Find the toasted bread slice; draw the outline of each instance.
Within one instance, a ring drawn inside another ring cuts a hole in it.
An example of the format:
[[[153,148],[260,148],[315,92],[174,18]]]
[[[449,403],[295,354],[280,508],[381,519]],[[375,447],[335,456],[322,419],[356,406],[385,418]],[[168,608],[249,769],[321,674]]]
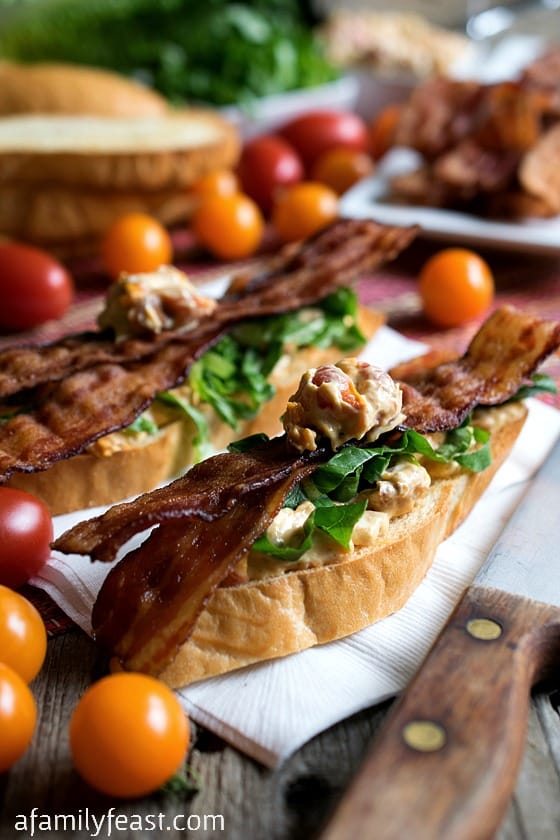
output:
[[[477,423],[491,430],[492,465],[480,473],[461,472],[450,477],[434,479],[428,493],[409,513],[391,519],[388,531],[375,545],[341,553],[335,562],[258,579],[237,586],[223,586],[215,590],[198,619],[191,637],[180,648],[176,657],[159,677],[171,686],[179,687],[260,661],[283,656],[351,634],[394,612],[404,605],[427,573],[439,545],[465,519],[509,453],[525,421],[527,410],[523,403],[511,403],[506,406],[478,411]]]
[[[59,462],[42,472],[13,474],[7,485],[28,491],[44,501],[53,515],[100,505],[106,505],[152,489],[167,479],[175,476],[196,460],[193,441],[196,431],[193,423],[186,418],[163,426],[157,434],[128,436],[121,432],[103,438],[91,447],[87,452]],[[222,421],[209,407],[204,411],[208,421],[212,446],[217,450],[225,448],[229,442],[259,431],[272,436],[283,430],[280,418],[289,396],[296,388],[302,373],[310,367],[336,361],[344,354],[337,346],[324,349],[313,347],[302,348],[291,356],[282,356],[268,379],[277,391],[272,399],[263,406],[257,417],[242,423],[236,431]],[[371,337],[383,322],[383,315],[362,306],[359,313],[359,324],[365,336]]]
[[[217,168],[233,166],[237,160],[240,142],[237,130],[216,112],[202,109],[177,109],[162,116],[148,117],[101,117],[66,115],[29,115],[4,117],[0,122],[0,183],[44,185],[51,183],[88,190],[125,191],[137,192],[186,189],[204,174]]]

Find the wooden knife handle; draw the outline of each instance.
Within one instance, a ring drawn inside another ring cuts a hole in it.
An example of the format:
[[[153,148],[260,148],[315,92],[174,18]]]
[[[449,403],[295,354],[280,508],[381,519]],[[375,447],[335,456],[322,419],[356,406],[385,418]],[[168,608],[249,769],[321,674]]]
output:
[[[416,677],[395,705],[363,765],[323,833],[320,840],[346,840],[350,838],[385,840],[488,840],[499,826],[513,790],[524,746],[531,686],[554,664],[560,654],[560,609],[487,588],[474,586],[469,589],[442,632]]]

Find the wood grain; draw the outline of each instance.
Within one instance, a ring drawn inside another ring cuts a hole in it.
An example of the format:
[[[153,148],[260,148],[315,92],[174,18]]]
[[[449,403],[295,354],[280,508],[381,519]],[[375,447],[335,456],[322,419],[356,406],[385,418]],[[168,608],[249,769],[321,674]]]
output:
[[[393,711],[378,740],[323,836],[324,840],[341,840],[351,835],[387,840],[399,840],[411,831],[416,840],[485,840],[493,836],[502,818],[515,783],[524,744],[531,686],[549,672],[560,657],[560,609],[479,586],[469,589],[417,675]],[[474,635],[473,623],[497,632],[489,636]],[[429,740],[409,737],[419,728],[434,736]]]
[[[154,796],[135,802],[122,803],[97,795],[83,785],[72,769],[68,751],[67,722],[75,703],[90,681],[104,674],[105,663],[87,637],[76,631],[50,640],[46,668],[32,685],[40,712],[38,729],[30,751],[9,773],[0,777],[0,840],[14,840],[25,835],[14,830],[14,818],[19,813],[29,814],[35,805],[44,813],[75,813],[89,807],[99,816],[114,806],[119,814],[223,814],[225,832],[199,831],[191,835],[206,840],[220,836],[232,840],[308,840],[318,835],[331,809],[335,806],[361,763],[370,742],[376,736],[391,706],[390,702],[359,713],[311,741],[280,768],[270,772],[245,757],[208,732],[197,727],[194,745],[187,762],[201,775],[200,791],[192,796]],[[551,683],[537,693],[531,703],[525,752],[513,800],[495,840],[550,840],[560,836],[560,719],[553,702],[560,681]],[[62,840],[67,837],[87,838],[87,831],[72,834],[60,831],[48,834],[49,840]],[[118,832],[112,836],[132,838],[142,836],[135,832]],[[172,840],[185,832],[165,831]]]

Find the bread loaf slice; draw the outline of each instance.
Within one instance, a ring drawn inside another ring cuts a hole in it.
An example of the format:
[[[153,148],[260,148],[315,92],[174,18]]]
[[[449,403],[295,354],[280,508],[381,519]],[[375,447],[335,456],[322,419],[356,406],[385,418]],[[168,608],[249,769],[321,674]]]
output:
[[[42,114],[65,114],[132,117],[151,117],[164,116],[170,108],[166,99],[146,86],[111,71],[69,64],[51,62],[27,64],[2,60],[0,64],[0,116],[35,113]]]
[[[6,183],[0,183],[0,231],[5,235],[40,245],[54,252],[72,256],[82,253],[95,253],[100,239],[111,223],[121,215],[136,212],[149,214],[168,227],[189,220],[195,205],[193,197],[185,189],[177,188],[156,191],[130,190],[120,192],[97,190],[67,186]]]
[[[65,115],[31,115],[3,117],[0,121],[0,183],[30,184],[35,186],[53,184],[88,190],[105,190],[111,192],[136,192],[186,189],[204,174],[217,168],[234,166],[238,158],[240,142],[237,130],[216,112],[202,109],[180,109],[155,117],[100,117]]]

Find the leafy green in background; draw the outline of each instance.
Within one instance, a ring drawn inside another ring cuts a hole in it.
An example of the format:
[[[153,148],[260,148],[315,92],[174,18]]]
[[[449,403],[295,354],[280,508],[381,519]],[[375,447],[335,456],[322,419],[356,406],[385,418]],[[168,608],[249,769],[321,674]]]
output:
[[[23,61],[65,61],[108,68],[143,80],[177,103],[198,100],[220,105],[249,103],[257,97],[273,93],[314,86],[336,78],[339,72],[327,60],[310,24],[310,6],[295,0],[246,0],[242,3],[218,0],[23,0],[18,3],[0,0],[0,8],[5,10],[0,31],[0,56]]]

